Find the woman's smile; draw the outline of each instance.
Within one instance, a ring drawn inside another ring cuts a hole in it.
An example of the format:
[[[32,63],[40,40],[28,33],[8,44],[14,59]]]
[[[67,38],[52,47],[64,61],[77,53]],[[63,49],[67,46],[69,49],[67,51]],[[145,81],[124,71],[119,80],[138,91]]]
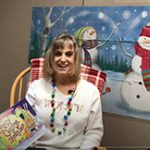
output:
[[[68,64],[58,64],[58,67],[63,68],[65,68],[69,66]]]

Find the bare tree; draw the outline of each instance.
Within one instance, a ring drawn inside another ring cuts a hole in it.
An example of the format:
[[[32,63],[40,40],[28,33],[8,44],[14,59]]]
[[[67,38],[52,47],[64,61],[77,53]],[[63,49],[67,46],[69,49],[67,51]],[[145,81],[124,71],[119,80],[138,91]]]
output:
[[[38,31],[35,26],[32,20],[32,27],[35,32],[41,37],[42,41],[42,50],[41,48],[42,52],[42,55],[44,55],[47,47],[48,42],[48,38],[51,32],[51,28],[67,13],[74,7],[70,7],[68,8],[64,7],[61,11],[61,12],[57,18],[53,21],[51,20],[51,16],[53,11],[53,7],[50,7],[48,11],[47,10],[47,14],[44,14],[44,26],[43,31],[42,33],[38,32]]]

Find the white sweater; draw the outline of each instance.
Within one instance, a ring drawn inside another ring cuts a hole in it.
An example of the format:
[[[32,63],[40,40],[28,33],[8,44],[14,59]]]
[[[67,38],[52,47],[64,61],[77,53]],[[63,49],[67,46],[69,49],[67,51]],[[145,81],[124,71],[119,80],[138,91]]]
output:
[[[93,147],[99,146],[103,135],[103,125],[102,116],[101,101],[99,92],[96,86],[90,83],[85,80],[81,79],[75,92],[72,102],[73,110],[72,108],[71,114],[68,119],[68,123],[67,130],[61,135],[59,135],[55,132],[51,132],[50,125],[50,113],[52,112],[51,103],[50,105],[51,98],[52,88],[50,80],[42,78],[41,79],[34,81],[30,86],[25,97],[34,109],[37,114],[43,121],[46,126],[47,130],[46,134],[39,139],[39,140],[34,143],[33,147],[40,147],[48,149],[53,148],[51,149],[60,148],[69,149],[69,148],[73,149],[77,148],[82,149],[87,149]],[[68,100],[68,95],[65,95],[56,88],[55,99],[55,105],[56,109],[55,116],[55,125],[56,129],[61,129],[64,123],[63,118],[64,114],[67,112],[66,108],[66,104]]]

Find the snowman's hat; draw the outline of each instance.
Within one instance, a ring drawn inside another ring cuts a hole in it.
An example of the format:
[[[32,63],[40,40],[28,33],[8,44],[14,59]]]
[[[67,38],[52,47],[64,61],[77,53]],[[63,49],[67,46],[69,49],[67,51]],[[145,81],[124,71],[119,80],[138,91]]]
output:
[[[150,23],[149,23],[141,29],[143,30],[141,31],[140,36],[143,36],[150,37]]]
[[[83,38],[82,38],[85,31],[87,31],[89,29],[94,29],[95,30],[93,27],[89,26],[84,26],[86,27],[82,27],[75,32],[74,35],[77,41],[79,46],[81,46],[83,41]]]

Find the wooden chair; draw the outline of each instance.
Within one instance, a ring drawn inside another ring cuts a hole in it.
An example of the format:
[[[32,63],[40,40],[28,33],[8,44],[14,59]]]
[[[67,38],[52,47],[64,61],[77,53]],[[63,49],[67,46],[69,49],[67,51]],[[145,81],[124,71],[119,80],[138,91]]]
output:
[[[98,149],[99,150],[107,150],[107,148],[103,146],[99,146]]]
[[[23,92],[23,86],[24,88],[27,87],[27,83],[26,85],[23,85],[25,77],[29,72],[30,74],[31,68],[32,67],[27,67],[27,68],[20,72],[14,81],[12,87],[11,86],[10,99],[10,107],[14,105],[16,102],[20,100],[24,97]]]
[[[23,98],[25,93],[22,92],[27,90],[25,89],[28,87],[28,83],[30,83],[35,80],[40,78],[41,76],[42,78],[42,69],[44,62],[44,58],[36,58],[31,60],[31,66],[26,68],[18,74],[18,75],[14,81],[14,82],[11,89],[10,98],[10,106],[13,106],[15,103]],[[106,74],[103,72],[99,70],[99,71],[87,66],[81,64],[81,76],[88,81],[91,82],[97,86],[100,92],[100,95],[102,95],[102,93],[106,79]],[[24,81],[25,80],[27,81]]]

